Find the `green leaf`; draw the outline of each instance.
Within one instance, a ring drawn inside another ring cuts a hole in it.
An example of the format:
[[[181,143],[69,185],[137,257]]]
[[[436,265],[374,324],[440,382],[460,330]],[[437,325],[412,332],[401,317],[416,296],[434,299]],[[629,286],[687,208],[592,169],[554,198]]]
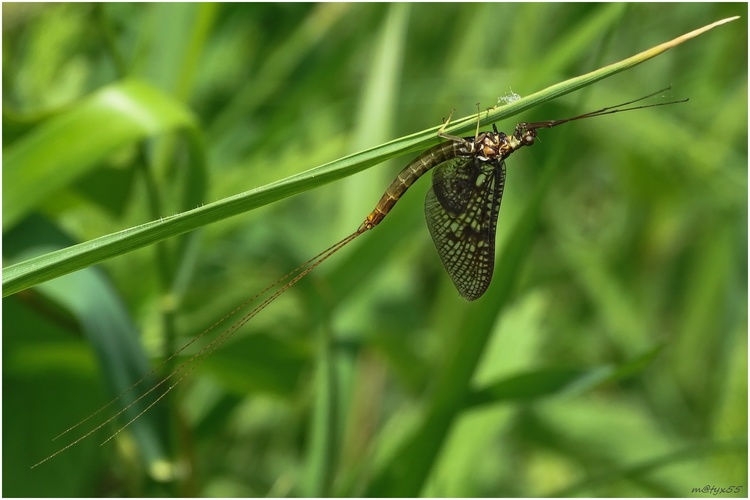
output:
[[[98,163],[120,148],[143,139],[179,129],[186,129],[197,141],[194,117],[180,104],[143,82],[130,80],[103,88],[76,105],[43,123],[4,150],[3,182],[4,186],[3,209],[3,229],[6,230],[59,191],[98,166]]]
[[[97,436],[101,440],[108,438],[107,431],[112,432],[112,428],[134,419],[147,405],[142,401],[126,409],[139,392],[129,390],[136,382],[141,385],[141,394],[151,381],[144,380],[150,373],[149,361],[139,340],[136,327],[121,299],[104,274],[97,268],[90,268],[46,282],[38,288],[44,298],[71,316],[93,348],[111,398],[121,395],[116,404],[84,425],[63,436],[58,441],[47,446],[44,453],[50,458],[60,450],[122,409],[123,415],[112,424],[104,426],[104,430]],[[160,467],[166,460],[165,451],[167,447],[159,427],[160,411],[147,413],[133,422],[130,429],[145,462],[152,468]],[[37,252],[69,242],[68,237],[41,217],[30,217],[8,235],[19,246],[23,245],[22,253]],[[65,430],[61,428],[48,430],[53,434],[46,437],[51,441],[54,435]],[[33,335],[33,332],[15,331],[15,335]],[[38,456],[38,466],[47,461],[44,456]],[[70,426],[76,422],[65,422]],[[28,467],[34,464],[24,464]]]

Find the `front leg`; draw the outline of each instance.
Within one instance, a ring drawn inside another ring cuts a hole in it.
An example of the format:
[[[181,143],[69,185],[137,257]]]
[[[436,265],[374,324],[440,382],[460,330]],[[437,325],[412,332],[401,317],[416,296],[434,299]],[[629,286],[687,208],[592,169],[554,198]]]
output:
[[[452,141],[457,142],[465,142],[465,140],[461,137],[445,133],[445,128],[449,125],[452,115],[455,111],[455,107],[451,112],[448,117],[443,123],[443,124],[437,133],[438,137]]]
[[[464,138],[449,134],[445,133],[445,130],[449,124],[453,113],[455,112],[455,107],[449,115],[437,133],[438,137],[442,138],[456,142],[467,142]],[[479,103],[477,103],[477,124],[476,128],[474,141],[477,142],[479,134],[479,129],[481,118],[479,107]]]

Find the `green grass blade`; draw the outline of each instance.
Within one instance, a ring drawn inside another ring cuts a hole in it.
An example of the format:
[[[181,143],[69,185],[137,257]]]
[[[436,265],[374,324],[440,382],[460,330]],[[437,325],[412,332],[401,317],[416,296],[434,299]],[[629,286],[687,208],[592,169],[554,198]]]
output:
[[[391,158],[428,147],[437,143],[437,126],[331,162],[276,182],[179,214],[114,233],[24,262],[6,267],[3,271],[3,297],[12,294],[48,280],[156,242],[253,209],[356,173]],[[549,87],[506,106],[496,108],[482,114],[481,124],[488,124],[513,115],[589,85],[639,64],[713,28],[738,18],[732,17],[708,25],[613,64]],[[18,161],[18,155],[28,163],[30,155],[34,162],[45,161],[54,165],[44,170],[50,172],[61,169],[59,161],[46,157],[35,158],[29,141],[24,142],[20,152],[16,150],[6,156],[6,162]],[[5,214],[11,221],[32,207],[17,194],[4,202]],[[455,120],[448,132],[456,134],[468,132],[476,127],[476,116],[469,116]],[[153,121],[140,122],[141,115],[132,116],[131,126],[139,124],[150,125],[149,131],[156,132]],[[4,181],[8,187],[16,180],[23,180],[23,174],[19,172],[9,179],[4,173]],[[79,152],[66,157],[70,164]],[[27,186],[36,182],[27,180],[19,185]],[[58,134],[62,125],[56,124]],[[27,187],[25,195],[31,195]]]
[[[517,401],[528,401],[572,392],[578,393],[635,376],[646,368],[656,357],[661,350],[661,346],[657,346],[645,353],[617,366],[607,365],[587,369],[579,368],[550,368],[523,373],[493,382],[472,392],[469,396],[467,402],[468,407],[473,407]]]

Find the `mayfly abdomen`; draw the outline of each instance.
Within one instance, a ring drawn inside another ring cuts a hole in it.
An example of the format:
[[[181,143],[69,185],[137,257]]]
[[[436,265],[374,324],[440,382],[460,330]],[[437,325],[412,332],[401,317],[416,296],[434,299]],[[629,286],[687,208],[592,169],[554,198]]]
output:
[[[373,228],[381,222],[404,193],[417,179],[439,164],[455,157],[467,154],[465,142],[450,141],[431,148],[423,153],[407,165],[396,177],[387,188],[374,210],[368,215],[358,231],[365,231]]]

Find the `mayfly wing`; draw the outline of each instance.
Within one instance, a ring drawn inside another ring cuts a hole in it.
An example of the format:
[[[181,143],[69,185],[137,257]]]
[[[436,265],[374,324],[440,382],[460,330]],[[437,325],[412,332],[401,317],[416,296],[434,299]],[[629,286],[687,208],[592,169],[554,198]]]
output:
[[[428,228],[444,266],[459,292],[464,298],[471,301],[481,297],[491,282],[494,266],[495,232],[505,180],[505,165],[503,161],[485,161],[475,158],[457,158],[438,165],[434,171],[432,184],[425,201],[425,211]]]
[[[443,210],[453,217],[465,212],[475,187],[480,170],[473,168],[473,157],[456,157],[438,165],[433,172],[432,181],[434,194]]]

